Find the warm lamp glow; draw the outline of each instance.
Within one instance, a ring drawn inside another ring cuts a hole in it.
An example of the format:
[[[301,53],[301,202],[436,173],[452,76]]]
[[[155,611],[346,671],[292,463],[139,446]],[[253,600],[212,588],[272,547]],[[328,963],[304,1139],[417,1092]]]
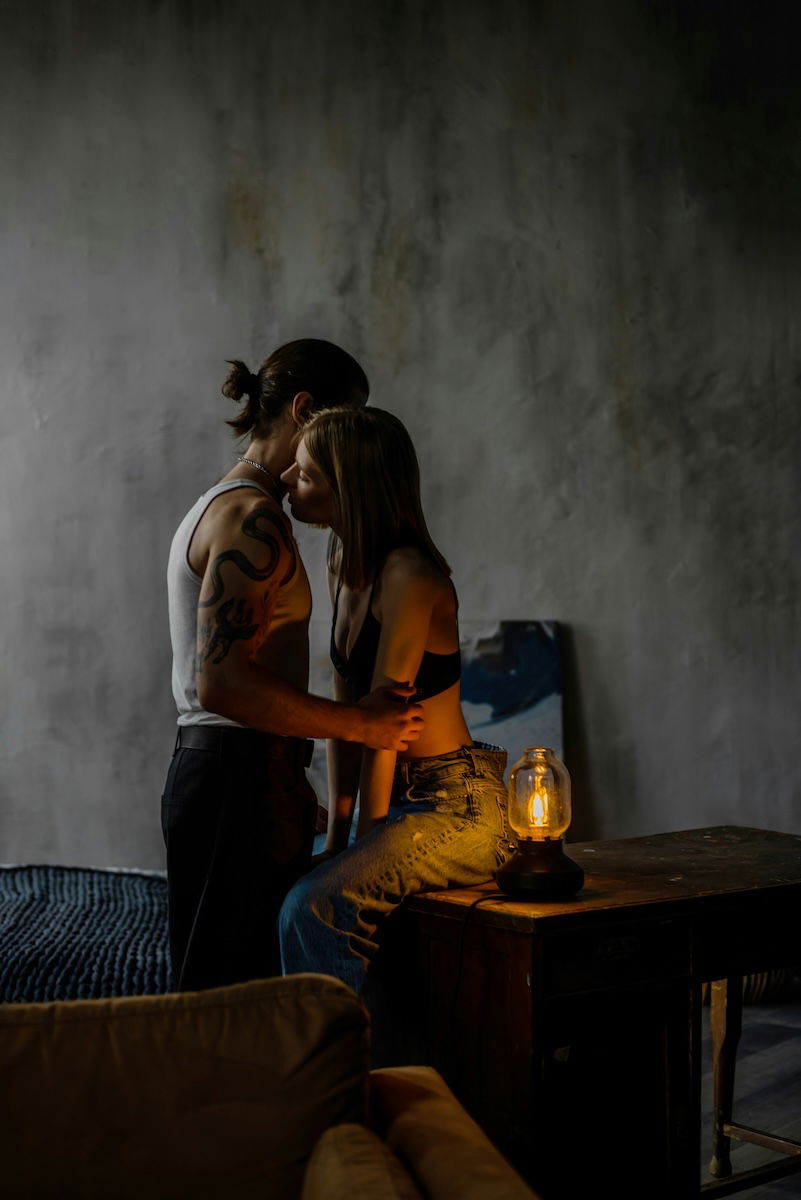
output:
[[[496,872],[496,879],[502,890],[512,895],[530,899],[556,899],[571,897],[583,885],[583,871],[564,854],[561,841],[572,819],[570,773],[550,748],[533,748],[525,750],[522,758],[514,765],[509,776],[509,822],[517,837],[517,851],[509,861]]]
[[[532,796],[530,822],[533,827],[543,828],[548,825],[548,800],[545,792],[535,791]]]
[[[509,778],[509,818],[511,826],[519,838],[542,840],[562,837],[571,821],[571,796],[569,775],[563,763],[549,748],[526,749],[522,758],[511,770]]]

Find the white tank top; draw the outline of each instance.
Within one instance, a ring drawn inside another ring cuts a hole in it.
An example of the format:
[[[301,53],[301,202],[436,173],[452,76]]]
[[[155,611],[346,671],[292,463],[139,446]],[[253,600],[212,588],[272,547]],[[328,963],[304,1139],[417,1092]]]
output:
[[[195,661],[197,642],[197,610],[202,580],[189,565],[187,555],[191,540],[197,526],[208,505],[218,496],[227,491],[243,486],[255,488],[270,499],[270,493],[255,480],[235,479],[215,485],[201,496],[183,519],[172,540],[167,569],[167,582],[170,632],[173,656],[172,673],[172,690],[177,709],[179,725],[242,726],[227,718],[204,710],[199,703],[195,681]]]

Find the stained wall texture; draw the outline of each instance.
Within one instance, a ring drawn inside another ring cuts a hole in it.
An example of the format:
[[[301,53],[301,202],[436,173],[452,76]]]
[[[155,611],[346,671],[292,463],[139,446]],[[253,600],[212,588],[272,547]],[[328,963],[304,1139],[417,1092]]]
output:
[[[2,694],[0,860],[162,866],[158,800],[174,737],[164,575],[172,529],[202,489],[228,468],[234,451],[219,390],[229,356],[257,364],[273,346],[296,336],[331,337],[366,364],[376,402],[399,413],[418,444],[430,525],[454,567],[464,617],[555,618],[567,624],[567,757],[575,778],[575,837],[632,835],[719,822],[800,831],[799,413],[799,78],[792,4],[735,0],[336,0],[164,0],[5,0],[0,10],[0,238],[0,497]],[[322,568],[322,536],[302,534],[312,575]],[[317,587],[319,633],[327,603]]]

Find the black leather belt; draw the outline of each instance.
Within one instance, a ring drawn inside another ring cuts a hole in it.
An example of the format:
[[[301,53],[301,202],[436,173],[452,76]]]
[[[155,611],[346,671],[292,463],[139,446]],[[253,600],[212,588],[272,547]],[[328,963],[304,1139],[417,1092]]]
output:
[[[272,761],[293,762],[306,767],[311,763],[314,746],[313,740],[285,737],[243,727],[229,726],[194,725],[178,727],[176,748],[187,748],[223,754],[236,754],[241,753],[261,755]]]

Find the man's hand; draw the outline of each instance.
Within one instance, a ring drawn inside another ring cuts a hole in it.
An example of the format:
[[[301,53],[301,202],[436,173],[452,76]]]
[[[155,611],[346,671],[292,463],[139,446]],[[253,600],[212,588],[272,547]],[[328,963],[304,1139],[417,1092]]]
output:
[[[424,724],[422,705],[411,700],[417,691],[412,683],[377,687],[359,702],[359,706],[369,711],[368,726],[363,741],[370,749],[400,751],[406,750],[409,742],[418,740]]]

